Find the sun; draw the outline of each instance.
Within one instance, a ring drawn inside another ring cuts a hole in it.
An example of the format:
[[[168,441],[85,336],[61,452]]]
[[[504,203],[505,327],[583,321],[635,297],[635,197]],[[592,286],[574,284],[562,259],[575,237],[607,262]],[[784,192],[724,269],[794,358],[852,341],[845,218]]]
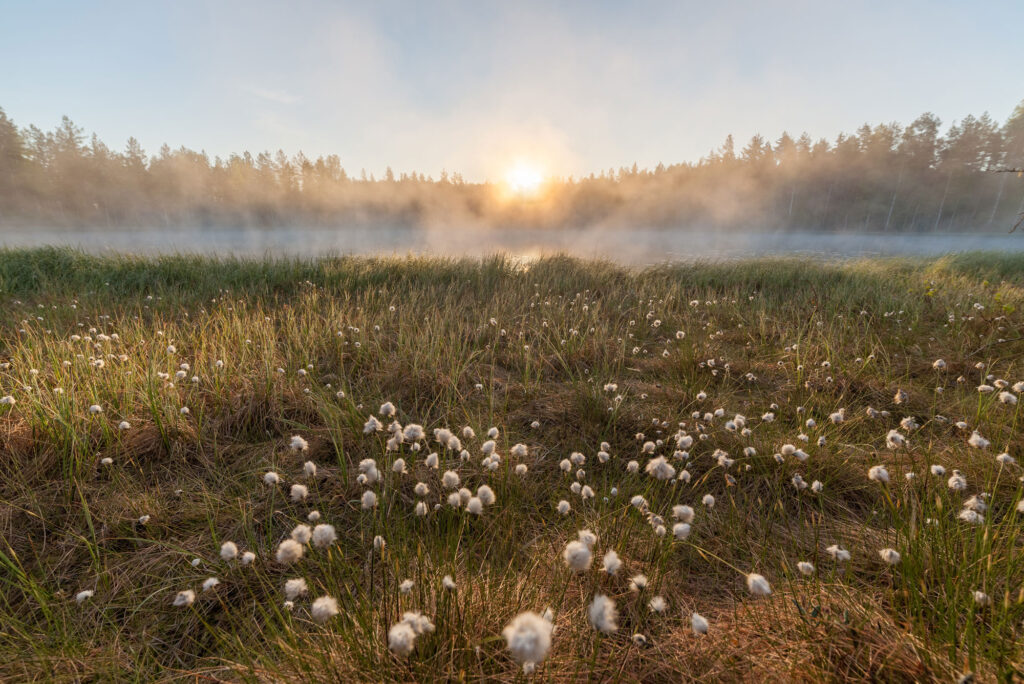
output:
[[[538,194],[544,182],[544,177],[538,166],[525,161],[519,161],[509,168],[505,175],[505,182],[510,192],[520,197],[532,197]]]

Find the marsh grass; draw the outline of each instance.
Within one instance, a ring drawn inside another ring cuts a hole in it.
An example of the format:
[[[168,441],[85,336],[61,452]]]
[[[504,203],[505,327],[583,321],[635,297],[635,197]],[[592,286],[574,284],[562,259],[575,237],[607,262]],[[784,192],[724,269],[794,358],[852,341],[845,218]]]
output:
[[[783,259],[659,266],[640,271],[557,256],[536,261],[435,259],[213,260],[194,257],[100,257],[54,249],[0,253],[0,393],[18,400],[0,411],[0,678],[21,679],[435,680],[524,678],[505,650],[500,631],[519,611],[555,609],[557,629],[551,653],[533,677],[544,680],[949,680],[969,671],[986,680],[1020,677],[1024,585],[1020,467],[997,464],[995,453],[1022,457],[1019,409],[975,390],[988,373],[1013,383],[1023,379],[1024,257],[999,255],[825,263]],[[400,423],[476,430],[467,464],[431,443],[420,452],[386,453],[382,433],[365,436],[362,425],[388,399],[397,406]],[[636,434],[666,441],[657,453],[671,457],[679,421],[698,434],[692,413],[725,409],[690,450],[690,484],[665,482],[625,471],[628,460],[645,461]],[[338,542],[287,568],[273,561],[275,547],[312,509],[337,528]],[[439,473],[456,466],[466,487],[489,483],[498,499],[479,518],[446,506]],[[422,610],[437,625],[405,660],[387,652],[386,631],[406,610]],[[698,511],[687,541],[658,536],[629,499],[638,493],[667,521],[673,504],[688,503]],[[564,567],[560,551],[584,527],[599,534],[594,570],[577,576]],[[585,619],[594,593],[612,595],[620,611],[619,632],[598,638]],[[376,509],[361,510],[356,463],[374,457],[382,475]],[[585,453],[590,502],[573,495],[558,463],[574,451]],[[490,426],[498,426],[501,465],[491,472],[480,466],[479,446]],[[990,493],[984,524],[971,526],[956,517],[968,495]],[[918,418],[907,449],[886,450],[884,434],[906,415]],[[322,627],[309,620],[309,603],[325,593],[337,598],[341,613]],[[927,470],[933,462],[965,474],[968,491],[952,492]],[[251,566],[221,561],[217,550],[225,539],[257,554]],[[745,572],[762,573],[774,586],[773,596],[755,600],[744,589]],[[310,593],[286,611],[282,586],[289,577],[305,577]],[[599,573],[600,555],[615,548],[626,565],[616,578]],[[805,447],[811,459],[777,464],[773,456],[785,442]],[[414,516],[416,481],[430,485],[428,516]],[[718,447],[735,459],[732,484],[710,454]],[[688,630],[693,610],[709,618],[711,632],[699,638]],[[749,437],[721,428],[736,412],[748,417]],[[825,485],[820,496],[794,490],[793,474]],[[893,477],[887,486],[867,480],[867,469],[884,463]],[[651,585],[638,595],[627,590],[629,576],[643,572]],[[824,550],[833,543],[851,551],[851,561],[836,564]],[[973,428],[993,441],[988,451],[967,448]],[[877,556],[883,546],[898,549],[902,562],[889,568]],[[190,608],[171,608],[176,591],[197,590]],[[287,499],[293,481],[310,486],[306,502]],[[656,593],[669,601],[664,616],[646,608]],[[305,454],[288,450],[292,433],[310,441]],[[443,456],[437,472],[422,466],[431,449]],[[610,442],[613,459],[597,463],[600,442]],[[282,487],[262,484],[268,470],[282,474]],[[409,461],[410,475],[391,472],[396,457]],[[302,476],[305,459],[319,466],[315,481]],[[811,578],[796,572],[801,559],[818,568]],[[527,443],[527,457],[510,458],[510,446]],[[869,419],[865,407],[891,411],[888,418]],[[573,504],[568,517],[554,511],[561,498]],[[458,591],[442,590],[441,576],[452,575]],[[211,592],[198,589],[212,575],[222,582]],[[847,408],[847,420],[832,425],[828,415]],[[73,597],[84,588],[97,593],[79,605]],[[909,393],[906,405],[892,403],[898,387]],[[973,591],[988,593],[990,606],[976,604]],[[409,596],[397,591],[405,578],[415,581]],[[707,492],[717,499],[713,510],[700,505]],[[774,423],[759,420],[776,403]]]

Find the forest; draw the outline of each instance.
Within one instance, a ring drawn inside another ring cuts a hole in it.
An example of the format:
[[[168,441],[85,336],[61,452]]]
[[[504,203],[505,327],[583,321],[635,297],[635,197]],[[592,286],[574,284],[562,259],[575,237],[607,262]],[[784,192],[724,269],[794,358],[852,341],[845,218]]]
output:
[[[852,134],[840,134],[832,141],[782,132],[775,141],[757,134],[743,146],[728,137],[721,146],[696,162],[610,168],[588,176],[549,179],[538,197],[510,197],[493,182],[468,182],[458,173],[443,171],[437,178],[416,172],[351,173],[336,154],[311,159],[300,152],[290,156],[281,150],[211,157],[207,152],[165,145],[152,155],[132,137],[119,152],[66,117],[50,132],[33,125],[21,128],[0,108],[0,226],[41,227],[275,226],[281,224],[342,227],[355,225],[520,227],[550,229],[597,226],[624,228],[635,226],[690,229],[805,230],[848,232],[1006,232],[1024,209],[1024,183],[1019,173],[999,172],[1024,166],[1024,100],[1002,125],[987,114],[967,116],[945,127],[938,117],[927,112],[905,126],[897,123],[865,124]]]

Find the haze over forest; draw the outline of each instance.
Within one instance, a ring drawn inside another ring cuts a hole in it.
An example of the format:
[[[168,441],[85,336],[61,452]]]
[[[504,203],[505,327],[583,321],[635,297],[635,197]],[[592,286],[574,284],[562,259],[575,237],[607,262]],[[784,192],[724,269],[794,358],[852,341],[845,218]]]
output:
[[[382,178],[347,166],[336,154],[312,158],[283,151],[241,152],[222,157],[183,147],[147,151],[132,137],[120,149],[83,130],[67,117],[50,132],[31,124],[19,126],[0,108],[0,226],[115,227],[200,226],[351,225],[566,228],[599,226],[606,227],[721,228],[759,230],[875,231],[909,233],[934,231],[1005,232],[1024,208],[1024,182],[1014,173],[996,173],[997,169],[1024,167],[1024,104],[1020,103],[1005,123],[986,115],[968,116],[947,125],[928,112],[909,123],[875,123],[828,140],[784,132],[772,138],[757,135],[748,141],[727,140],[698,161],[663,163],[654,168],[623,167],[599,170],[585,177],[547,178],[529,193],[519,193],[502,182],[468,182],[454,169],[434,177],[415,171],[388,170]]]

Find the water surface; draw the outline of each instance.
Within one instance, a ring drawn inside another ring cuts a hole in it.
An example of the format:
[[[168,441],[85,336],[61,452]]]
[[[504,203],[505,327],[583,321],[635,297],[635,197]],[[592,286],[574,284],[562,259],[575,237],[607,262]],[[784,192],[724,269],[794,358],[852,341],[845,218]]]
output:
[[[968,251],[1024,252],[1024,233],[895,235],[810,232],[675,231],[663,229],[565,229],[554,231],[500,229],[440,229],[373,227],[316,228],[283,226],[266,228],[230,228],[64,229],[0,229],[0,247],[71,246],[91,253],[122,252],[145,254],[201,253],[222,256],[315,256],[355,254],[477,256],[501,252],[528,259],[548,253],[565,252],[582,257],[605,258],[633,265],[668,261],[794,255],[824,258],[876,256],[933,256]]]

